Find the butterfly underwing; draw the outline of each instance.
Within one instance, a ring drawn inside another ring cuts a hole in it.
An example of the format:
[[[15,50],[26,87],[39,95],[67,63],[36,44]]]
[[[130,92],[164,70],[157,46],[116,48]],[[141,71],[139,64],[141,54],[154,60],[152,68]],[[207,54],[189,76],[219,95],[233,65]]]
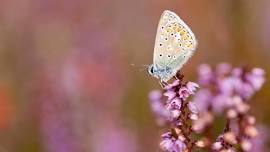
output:
[[[155,43],[154,49],[153,60],[153,64],[148,67],[148,72],[153,76],[157,78],[162,82],[166,82],[176,75],[176,74],[193,54],[195,52],[197,45],[197,41],[193,33],[189,27],[180,19],[180,17],[173,12],[166,9],[162,14],[158,25]]]

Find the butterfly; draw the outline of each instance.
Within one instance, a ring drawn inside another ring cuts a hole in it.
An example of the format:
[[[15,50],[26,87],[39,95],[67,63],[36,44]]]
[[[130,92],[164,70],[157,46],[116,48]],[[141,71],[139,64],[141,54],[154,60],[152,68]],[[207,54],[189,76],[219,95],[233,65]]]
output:
[[[148,73],[153,76],[159,79],[161,83],[169,81],[173,77],[177,74],[177,73],[193,54],[195,52],[197,45],[197,41],[194,34],[191,30],[180,18],[177,14],[169,10],[165,10],[162,14],[158,25],[155,43],[154,50],[153,60],[153,64],[148,67]]]

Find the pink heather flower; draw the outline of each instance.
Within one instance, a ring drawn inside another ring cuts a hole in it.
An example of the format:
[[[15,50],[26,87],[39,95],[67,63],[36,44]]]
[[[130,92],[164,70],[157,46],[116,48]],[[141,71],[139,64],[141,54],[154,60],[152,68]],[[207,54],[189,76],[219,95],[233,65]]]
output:
[[[169,90],[165,92],[164,95],[165,96],[169,97],[168,98],[168,100],[171,100],[176,97],[177,93],[173,91]]]
[[[198,87],[199,89],[199,85],[197,83],[191,82],[189,81],[186,85],[186,87],[188,90],[190,94],[195,94],[195,92],[197,89]]]
[[[170,115],[172,119],[173,120],[177,119],[181,113],[180,109],[182,104],[182,101],[178,98],[174,98],[173,100],[166,105],[167,106],[166,108],[169,112],[170,110]]]
[[[162,150],[167,151],[171,150],[174,145],[173,141],[169,139],[164,139],[164,140],[160,142],[160,146]]]
[[[162,135],[162,140],[160,144],[161,149],[166,152],[183,152],[185,150],[186,146],[183,142],[178,139],[176,139],[176,138],[172,136],[170,132],[168,132]]]
[[[175,80],[173,83],[169,84],[164,87],[165,90],[171,90],[172,89],[180,84],[180,80]]]
[[[187,87],[182,87],[180,88],[178,94],[179,92],[179,96],[181,99],[185,99],[184,100],[190,96],[190,93]]]
[[[199,86],[193,82],[189,82],[185,83],[179,80],[175,80],[172,84],[168,84],[163,88],[165,92],[163,95],[168,97],[166,101],[162,101],[161,92],[157,92],[155,91],[150,93],[149,97],[152,109],[159,121],[164,123],[161,124],[167,124],[175,130],[182,128],[182,127],[189,128],[189,124],[185,124],[190,120],[198,119],[198,111],[194,103],[190,103],[185,101],[190,95],[195,94],[195,92]],[[160,144],[161,149],[166,152],[184,152],[186,146],[184,142],[183,143],[185,137],[179,138],[184,135],[177,134],[176,136],[174,132],[168,132],[162,135],[162,140]],[[188,109],[192,112],[187,115],[183,115],[183,117],[180,117],[182,113]],[[190,104],[183,105],[183,102]],[[188,131],[188,128],[183,131]],[[191,142],[193,141],[188,141]]]
[[[167,108],[170,109],[178,109],[179,110],[181,108],[182,102],[179,98],[176,98],[174,99],[169,103]]]

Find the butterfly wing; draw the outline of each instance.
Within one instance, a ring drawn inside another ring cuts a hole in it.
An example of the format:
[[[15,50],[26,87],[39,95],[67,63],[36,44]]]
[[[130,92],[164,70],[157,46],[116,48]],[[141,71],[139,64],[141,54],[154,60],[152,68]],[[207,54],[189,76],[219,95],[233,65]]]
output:
[[[154,62],[153,60],[154,65],[161,67],[165,67],[168,66],[173,69],[173,73],[170,77],[174,76],[179,69],[183,66],[192,55],[196,48],[197,44],[196,38],[195,37],[193,33],[187,25],[174,13],[170,11],[166,10],[161,16],[158,27],[157,32],[154,50]]]

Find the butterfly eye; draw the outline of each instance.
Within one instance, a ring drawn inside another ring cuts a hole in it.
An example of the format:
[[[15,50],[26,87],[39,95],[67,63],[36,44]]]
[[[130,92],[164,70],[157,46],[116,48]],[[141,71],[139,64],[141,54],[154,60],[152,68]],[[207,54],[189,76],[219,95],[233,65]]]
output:
[[[172,56],[168,55],[169,58]]]
[[[151,67],[150,72],[153,73],[154,73],[154,71],[153,67]]]
[[[165,38],[166,42],[168,39],[169,38]]]
[[[162,46],[161,42],[159,45]]]
[[[163,25],[161,28],[162,29],[164,29]]]
[[[155,74],[154,73],[154,69],[153,65],[152,65],[148,67],[148,73],[151,75]]]
[[[162,57],[162,54],[158,55],[161,57]]]

